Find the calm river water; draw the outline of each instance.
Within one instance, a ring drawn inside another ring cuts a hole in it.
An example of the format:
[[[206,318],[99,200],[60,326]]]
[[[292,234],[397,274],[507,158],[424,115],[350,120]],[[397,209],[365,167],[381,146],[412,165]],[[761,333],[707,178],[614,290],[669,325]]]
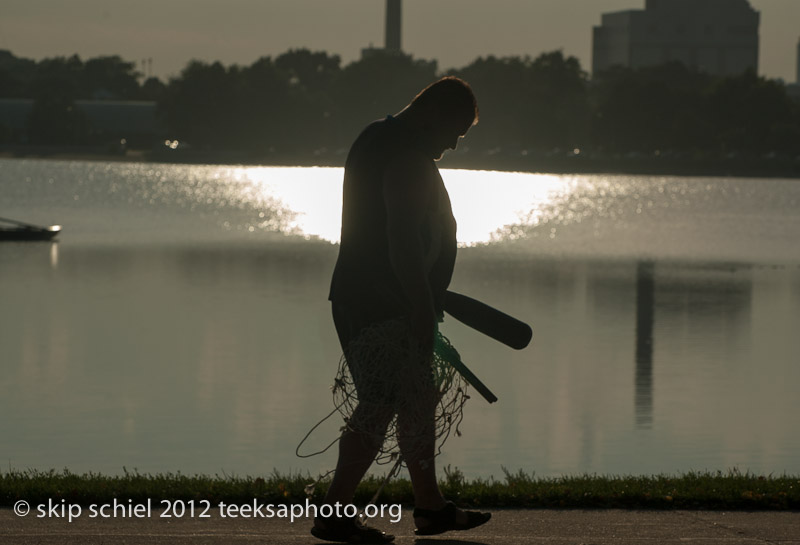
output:
[[[330,168],[276,168],[21,160],[0,160],[0,216],[36,223],[64,225],[57,243],[0,243],[0,460],[6,468],[68,469],[118,474],[124,470],[247,475],[294,471],[317,473],[335,465],[335,449],[314,458],[296,458],[294,449],[307,431],[333,408],[330,389],[340,356],[326,299],[340,222],[342,170]],[[502,476],[502,467],[549,476],[568,474],[638,474],[735,468],[760,473],[800,473],[800,188],[800,180],[609,176],[561,176],[471,171],[443,171],[459,225],[460,252],[452,287],[530,322],[535,332],[531,346],[517,353],[448,319],[443,328],[470,367],[500,398],[493,406],[474,393],[466,407],[461,437],[450,437],[439,463],[455,465],[471,477]],[[311,436],[306,453],[329,444],[342,421],[332,419]]]

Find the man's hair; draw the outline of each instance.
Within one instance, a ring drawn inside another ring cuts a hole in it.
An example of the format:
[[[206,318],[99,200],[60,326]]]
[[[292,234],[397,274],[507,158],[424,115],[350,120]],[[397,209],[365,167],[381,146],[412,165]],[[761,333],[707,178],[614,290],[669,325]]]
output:
[[[410,107],[415,108],[437,110],[460,123],[466,128],[476,124],[479,117],[477,102],[471,88],[467,82],[454,76],[447,76],[429,85],[424,89],[412,100]]]

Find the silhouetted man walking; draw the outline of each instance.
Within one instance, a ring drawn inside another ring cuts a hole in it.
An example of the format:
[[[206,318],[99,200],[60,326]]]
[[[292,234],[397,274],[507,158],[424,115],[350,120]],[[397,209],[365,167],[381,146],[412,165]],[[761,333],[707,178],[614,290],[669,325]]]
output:
[[[444,296],[452,276],[456,253],[456,226],[448,195],[435,163],[447,149],[455,149],[459,140],[478,120],[477,104],[469,86],[459,78],[446,77],[423,89],[403,111],[370,124],[357,138],[347,158],[344,177],[341,243],[330,292],[334,322],[360,401],[341,436],[337,468],[324,504],[351,504],[356,489],[382,445],[387,427],[397,411],[397,440],[412,481],[415,498],[414,516],[418,536],[472,528],[489,521],[489,513],[462,511],[444,499],[438,487],[434,463],[435,449],[434,413],[438,394],[433,384],[414,391],[414,411],[398,410],[386,401],[387,389],[375,388],[362,377],[393,363],[384,361],[363,361],[347,350],[364,329],[393,320],[403,324],[402,332],[409,346],[418,349],[420,370],[430,366],[437,320],[442,317]],[[353,543],[389,543],[394,537],[349,518],[317,517],[311,533],[320,539]]]

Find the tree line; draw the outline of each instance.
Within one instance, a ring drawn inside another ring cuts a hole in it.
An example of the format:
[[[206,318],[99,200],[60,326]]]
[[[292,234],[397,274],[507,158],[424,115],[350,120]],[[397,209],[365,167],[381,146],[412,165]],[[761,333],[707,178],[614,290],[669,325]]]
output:
[[[462,68],[439,72],[437,62],[371,49],[359,60],[343,65],[338,55],[298,48],[274,57],[263,57],[248,66],[191,60],[177,77],[166,82],[141,76],[135,64],[112,55],[82,61],[78,56],[51,58],[35,62],[0,50],[0,99],[25,98],[34,100],[27,137],[31,144],[81,144],[90,140],[90,129],[74,103],[78,100],[155,100],[163,137],[189,142],[195,149],[299,156],[343,152],[367,122],[400,110],[421,88],[445,74],[461,77],[471,84],[479,101],[480,121],[464,144],[472,155],[589,153],[628,154],[714,153],[719,154],[800,154],[800,103],[789,96],[783,83],[748,72],[734,77],[720,77],[698,72],[679,63],[636,69],[617,67],[590,77],[576,58],[555,50],[535,57],[481,57]],[[0,119],[0,143],[9,139]]]

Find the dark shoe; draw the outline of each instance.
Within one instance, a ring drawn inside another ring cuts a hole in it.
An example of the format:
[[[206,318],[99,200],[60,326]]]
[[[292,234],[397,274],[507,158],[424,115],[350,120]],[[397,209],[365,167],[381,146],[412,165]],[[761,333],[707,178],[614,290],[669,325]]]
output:
[[[315,526],[311,530],[311,534],[319,539],[335,542],[355,544],[383,544],[390,543],[394,540],[394,536],[381,531],[375,528],[367,526],[356,518],[341,518],[331,517],[327,518],[319,517],[318,520],[324,524],[324,528],[319,526],[315,522]]]
[[[458,510],[454,503],[448,501],[443,509],[437,510],[431,510],[415,508],[412,516],[426,519],[430,522],[415,530],[416,535],[435,535],[454,530],[468,530],[486,523],[491,517],[491,513],[486,513],[474,511],[464,511],[468,517],[466,523],[461,523],[457,520]]]

